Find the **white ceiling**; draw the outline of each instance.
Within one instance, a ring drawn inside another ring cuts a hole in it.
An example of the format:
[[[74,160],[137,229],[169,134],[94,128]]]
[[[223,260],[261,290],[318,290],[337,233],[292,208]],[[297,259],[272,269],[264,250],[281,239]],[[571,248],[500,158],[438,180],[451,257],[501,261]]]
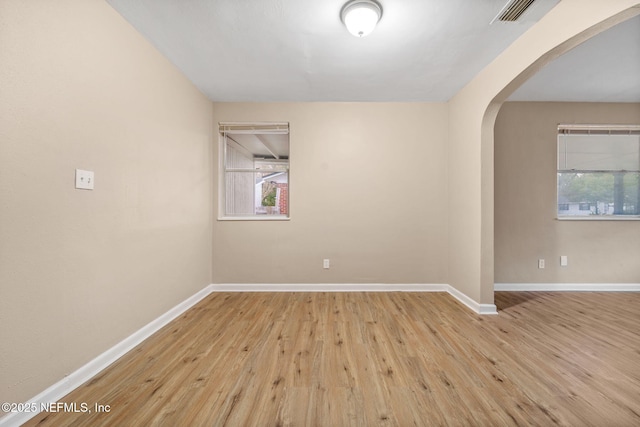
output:
[[[622,23],[588,40],[546,66],[514,92],[509,99],[523,101],[564,101],[587,102],[640,102],[640,15]]]
[[[375,32],[360,40],[347,32],[339,17],[344,0],[106,0],[187,76],[206,96],[215,101],[447,101],[484,67],[555,5],[560,0],[537,0],[516,23],[491,22],[508,0],[379,0],[383,8],[383,16]],[[580,46],[544,69],[512,97],[518,100],[592,100],[584,96],[585,88],[599,100],[640,102],[638,54],[640,50],[639,21],[628,23],[626,31],[614,29]],[[599,68],[588,72],[595,63]]]

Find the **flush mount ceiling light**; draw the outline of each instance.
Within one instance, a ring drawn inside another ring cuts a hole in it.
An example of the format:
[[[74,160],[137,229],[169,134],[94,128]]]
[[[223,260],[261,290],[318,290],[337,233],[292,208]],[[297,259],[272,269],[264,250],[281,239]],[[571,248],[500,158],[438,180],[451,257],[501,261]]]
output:
[[[350,33],[357,37],[363,37],[372,32],[382,15],[382,8],[378,3],[372,0],[352,0],[344,5],[341,12],[341,18]]]

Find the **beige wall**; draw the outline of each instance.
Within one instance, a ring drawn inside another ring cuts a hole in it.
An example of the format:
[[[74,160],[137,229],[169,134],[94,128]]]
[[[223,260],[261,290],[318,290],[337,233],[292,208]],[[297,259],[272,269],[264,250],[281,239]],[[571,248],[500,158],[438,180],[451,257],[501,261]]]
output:
[[[211,235],[210,217],[211,185],[210,175],[211,103],[105,2],[94,0],[2,0],[0,8],[0,401],[25,402],[210,283]],[[95,170],[95,191],[74,190],[74,168]]]
[[[449,101],[449,165],[448,169],[450,210],[448,247],[449,284],[478,302],[485,304],[493,303],[494,271],[494,174],[493,132],[495,118],[501,103],[520,85],[547,63],[590,37],[640,13],[640,3],[636,0],[611,0],[605,1],[563,0],[528,31],[510,46]]]
[[[447,114],[445,104],[398,103],[345,103],[257,104],[215,103],[213,121],[290,121],[291,169],[290,199],[291,220],[284,222],[234,221],[214,221],[213,283],[447,283],[446,264],[447,193],[446,168]],[[322,258],[331,259],[331,269],[322,268]]]
[[[640,104],[574,103],[518,103],[505,103],[498,115],[495,127],[495,276],[497,283],[640,283],[640,221],[557,221],[556,207],[557,124],[563,123],[616,124],[640,124]],[[560,267],[558,258],[566,254],[570,264],[566,267]],[[545,269],[537,269],[538,258],[546,259]]]

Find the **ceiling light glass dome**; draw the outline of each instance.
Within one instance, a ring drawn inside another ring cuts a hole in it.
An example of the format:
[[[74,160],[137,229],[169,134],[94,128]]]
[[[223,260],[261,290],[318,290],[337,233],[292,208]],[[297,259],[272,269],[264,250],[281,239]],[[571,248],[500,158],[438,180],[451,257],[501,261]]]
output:
[[[342,20],[350,33],[357,37],[363,37],[371,33],[375,28],[382,15],[382,9],[379,4],[371,0],[353,0],[345,5],[342,10],[341,15]]]

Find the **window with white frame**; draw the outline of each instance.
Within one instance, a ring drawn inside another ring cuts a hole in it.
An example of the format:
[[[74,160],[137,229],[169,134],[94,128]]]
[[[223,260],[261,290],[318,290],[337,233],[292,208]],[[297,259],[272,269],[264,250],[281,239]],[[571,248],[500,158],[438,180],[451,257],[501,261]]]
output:
[[[289,123],[234,123],[219,123],[220,182],[219,219],[289,219]]]
[[[640,218],[640,125],[559,125],[558,130],[557,202],[557,211],[559,219],[611,219]]]

